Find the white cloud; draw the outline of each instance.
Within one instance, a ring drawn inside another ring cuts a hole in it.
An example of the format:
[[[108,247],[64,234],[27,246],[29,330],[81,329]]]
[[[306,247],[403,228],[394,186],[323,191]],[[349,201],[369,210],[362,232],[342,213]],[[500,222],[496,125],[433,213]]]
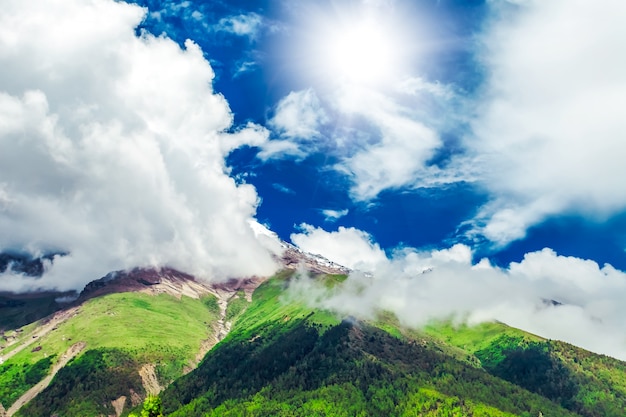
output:
[[[290,236],[291,241],[303,251],[320,255],[338,264],[352,269],[369,270],[373,269],[378,263],[386,260],[386,256],[384,252],[377,243],[372,242],[371,236],[365,232],[354,228],[339,227],[337,231],[333,232],[328,232],[320,228],[316,228],[307,224],[301,224],[302,233],[295,233]]]
[[[267,141],[268,131],[253,124],[229,134],[225,133],[232,125],[232,115],[225,99],[211,90],[213,72],[198,46],[187,40],[184,50],[167,38],[148,35],[135,36],[134,28],[142,21],[144,9],[112,0],[47,0],[33,4],[16,0],[6,1],[0,14],[0,237],[0,249],[23,249],[37,255],[52,250],[71,253],[57,260],[39,280],[7,275],[0,280],[3,289],[76,288],[111,271],[128,267],[168,265],[210,279],[271,273],[275,266],[267,250],[257,241],[248,221],[254,216],[258,199],[254,187],[236,184],[229,176],[223,159],[231,150],[246,143],[257,147]]]
[[[302,159],[307,155],[305,151],[302,150],[298,143],[287,140],[272,140],[267,142],[261,147],[261,151],[256,156],[263,161],[276,158],[282,158],[288,156],[298,159]]]
[[[421,122],[409,108],[397,104],[392,98],[373,91],[361,88],[350,88],[340,93],[337,98],[338,107],[344,114],[364,117],[372,127],[377,137],[371,144],[358,144],[363,147],[336,167],[352,176],[354,183],[351,192],[354,199],[360,201],[374,199],[382,190],[411,186],[428,176],[427,162],[442,144],[436,132]]]
[[[380,311],[390,311],[396,314],[402,324],[418,328],[433,319],[451,319],[472,323],[497,320],[547,338],[563,340],[593,351],[626,359],[626,309],[622,301],[626,296],[626,274],[607,265],[601,268],[593,261],[561,256],[549,249],[526,254],[522,262],[510,264],[506,269],[494,267],[485,259],[473,265],[471,248],[460,244],[444,250],[420,251],[410,248],[399,249],[388,260],[366,233],[355,229],[341,229],[337,232],[327,232],[307,226],[304,234],[296,236],[307,250],[317,250],[327,257],[342,251],[345,259],[356,263],[377,258],[376,262],[370,262],[372,274],[352,273],[341,288],[329,290],[312,279],[301,279],[295,282],[290,290],[294,296],[305,296],[312,304],[358,318],[371,319]],[[552,299],[564,305],[552,305]]]
[[[513,12],[502,2],[492,2],[494,17],[482,39],[482,57],[489,74],[473,126],[474,137],[465,144],[475,154],[484,170],[484,184],[494,197],[474,221],[475,231],[502,245],[524,236],[528,227],[538,223],[550,216],[566,212],[601,218],[623,211],[626,207],[626,190],[621,181],[626,175],[626,144],[624,140],[626,133],[626,56],[623,52],[623,41],[626,37],[626,3],[618,0],[603,0],[592,2],[581,0],[563,0],[547,1],[530,0],[518,3]]]
[[[236,15],[220,19],[217,25],[214,26],[214,30],[227,32],[239,36],[245,36],[252,40],[256,38],[260,29],[263,27],[263,20],[261,16],[252,12],[252,13]]]
[[[438,82],[432,83],[421,77],[411,77],[400,81],[396,87],[397,91],[404,94],[416,95],[422,93],[427,93],[433,96],[448,99],[454,98],[454,93],[451,89],[451,87]]]
[[[279,183],[273,183],[272,186],[276,190],[286,194],[295,195],[296,193],[295,191]]]
[[[324,209],[321,213],[327,218],[324,220],[328,221],[333,222],[345,216],[349,213],[349,209],[340,210]]]
[[[232,133],[224,134],[220,135],[220,140],[221,150],[224,155],[228,154],[233,150],[244,145],[251,146],[262,146],[269,140],[269,131],[264,127],[251,122],[248,122],[245,126],[237,129]]]
[[[298,138],[299,139],[310,140],[320,136],[319,128],[327,121],[327,116],[322,108],[315,92],[311,89],[296,92],[292,91],[277,104],[274,117],[269,121],[270,125],[284,137],[292,139]]]
[[[266,226],[257,222],[256,220],[250,220],[249,223],[258,241],[273,254],[279,257],[281,256],[284,250],[284,244],[275,232],[273,232]]]
[[[239,77],[245,74],[253,71],[258,67],[258,63],[254,61],[246,60],[236,63],[236,67],[233,72],[234,72],[232,78],[234,79]]]
[[[314,140],[319,140],[321,136],[320,130],[321,126],[328,122],[328,118],[315,92],[311,89],[297,91],[292,91],[278,102],[273,116],[267,123],[281,138],[267,143],[258,157],[264,160],[272,158],[289,156],[302,158],[317,148]]]
[[[341,160],[334,168],[350,177],[352,184],[350,191],[354,201],[365,201],[373,199],[382,191],[390,189],[439,186],[460,180],[473,180],[474,173],[464,164],[452,165],[445,170],[429,165],[429,161],[443,144],[436,130],[422,122],[429,110],[416,105],[427,96],[435,100],[450,100],[454,94],[444,86],[430,83],[422,79],[411,78],[395,87],[396,92],[388,95],[364,86],[346,85],[326,95],[323,104],[312,89],[292,92],[281,100],[277,106],[274,117],[269,121],[270,127],[280,135],[280,139],[270,141],[263,145],[258,157],[263,160],[281,157],[303,158],[325,146],[324,151],[335,153]],[[330,136],[325,136],[320,127],[326,124],[335,126]],[[333,109],[332,117],[324,110],[327,106]],[[393,96],[401,93],[402,98]]]

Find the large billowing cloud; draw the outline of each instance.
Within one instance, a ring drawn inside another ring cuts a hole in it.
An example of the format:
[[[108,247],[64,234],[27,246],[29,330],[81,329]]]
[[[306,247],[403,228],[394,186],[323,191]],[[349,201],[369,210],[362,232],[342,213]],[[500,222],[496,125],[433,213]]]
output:
[[[494,197],[474,221],[475,230],[500,245],[525,236],[527,228],[549,216],[565,212],[573,212],[600,218],[626,209],[626,189],[621,181],[626,175],[626,117],[626,56],[623,52],[626,35],[626,3],[618,0],[603,0],[591,2],[580,0],[529,1],[507,2],[492,2],[493,18],[483,37],[482,57],[488,71],[487,81],[473,128],[475,136],[466,144],[484,170],[484,183]]]
[[[271,273],[275,266],[267,250],[256,240],[248,221],[254,217],[258,198],[254,187],[234,183],[223,160],[232,149],[243,144],[261,146],[268,138],[267,130],[253,124],[232,131],[232,115],[224,98],[212,90],[213,71],[197,45],[187,40],[184,49],[165,37],[134,33],[146,10],[113,0],[48,0],[35,3],[10,0],[3,3],[0,20],[0,250],[22,250],[36,255],[52,251],[70,253],[54,262],[39,280],[8,274],[0,277],[1,289],[76,288],[115,269],[139,266],[171,266],[209,279]]]
[[[371,265],[370,273],[353,272],[339,289],[329,290],[314,280],[304,278],[295,282],[291,290],[295,296],[303,295],[315,305],[360,318],[375,318],[378,312],[387,311],[395,313],[402,324],[412,327],[419,327],[434,319],[453,319],[458,322],[478,323],[482,321],[497,320],[547,338],[563,340],[594,351],[626,359],[626,308],[623,303],[626,293],[626,274],[608,265],[601,267],[593,261],[561,256],[549,249],[527,254],[521,262],[511,264],[505,269],[492,266],[486,259],[476,264],[472,264],[472,252],[469,247],[459,244],[443,250],[421,251],[410,248],[399,249],[387,260],[368,234],[355,229],[340,229],[337,233],[309,228],[304,235],[298,235],[294,242],[308,249],[313,244],[318,253],[336,262],[349,260],[355,265]],[[335,246],[341,246],[348,257],[339,255]]]

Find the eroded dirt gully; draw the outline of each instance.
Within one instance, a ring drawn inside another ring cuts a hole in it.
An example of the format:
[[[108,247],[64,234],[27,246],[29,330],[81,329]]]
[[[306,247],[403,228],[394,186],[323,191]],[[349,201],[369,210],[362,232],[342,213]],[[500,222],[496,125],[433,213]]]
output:
[[[217,298],[219,312],[217,320],[209,324],[211,331],[209,337],[202,341],[193,361],[183,370],[185,374],[192,371],[208,352],[230,332],[232,323],[226,320],[226,315],[228,304],[239,292],[243,291],[245,298],[251,302],[253,291],[267,279],[256,277],[241,279],[232,279],[219,283],[205,283],[191,276],[172,269],[163,269],[159,271],[153,270],[135,270],[128,273],[119,273],[112,277],[106,277],[87,286],[81,297],[90,298],[111,292],[130,291],[137,291],[153,295],[166,294],[173,296],[179,299],[183,296],[197,299],[210,294]],[[143,385],[148,393],[157,394],[165,388],[158,381],[155,370],[155,364],[146,364],[139,370]]]
[[[145,389],[147,394],[154,395],[158,395],[164,388],[159,384],[158,379],[156,375],[156,366],[150,363],[149,364],[145,364],[140,368],[139,373],[142,380],[142,384]]]
[[[12,417],[18,410],[29,402],[48,386],[53,378],[59,370],[65,366],[70,360],[78,355],[85,347],[87,343],[79,342],[70,347],[60,358],[55,364],[48,375],[24,394],[6,411],[6,417]]]
[[[226,320],[227,309],[230,301],[238,296],[239,291],[244,291],[244,296],[248,302],[251,302],[253,291],[266,279],[254,279],[254,283],[250,280],[241,287],[241,282],[230,281],[229,283],[217,284],[212,285],[210,293],[214,295],[218,299],[219,313],[218,319],[213,324],[213,334],[208,338],[202,341],[200,348],[197,354],[193,365],[185,369],[183,373],[187,373],[194,369],[197,365],[213,347],[227,336],[230,331],[232,326],[232,322]]]

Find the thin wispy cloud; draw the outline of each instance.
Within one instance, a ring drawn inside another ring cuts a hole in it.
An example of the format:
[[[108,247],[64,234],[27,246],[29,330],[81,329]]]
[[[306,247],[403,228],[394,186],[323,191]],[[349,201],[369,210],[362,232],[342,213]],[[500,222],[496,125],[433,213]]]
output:
[[[243,36],[247,37],[251,40],[254,40],[258,35],[263,26],[263,20],[261,16],[255,13],[248,13],[221,18],[217,24],[213,26],[213,30],[220,32],[226,32],[238,36]]]
[[[322,213],[325,217],[326,221],[330,222],[334,222],[341,218],[345,216],[349,213],[349,209],[337,210],[329,209],[325,209],[321,211],[323,212]]]
[[[243,61],[238,63],[237,64],[233,74],[233,78],[237,78],[247,73],[252,72],[258,68],[258,63],[254,61],[246,60]]]
[[[273,188],[282,193],[287,194],[294,195],[296,194],[295,191],[287,187],[282,184],[278,183],[273,183],[272,186]]]
[[[283,136],[292,139],[300,139],[309,140],[320,136],[320,128],[328,119],[315,93],[312,89],[295,92],[291,92],[277,104],[274,116],[270,119],[269,124]]]
[[[374,136],[371,143],[361,147],[352,155],[345,158],[337,168],[344,171],[351,176],[354,184],[351,190],[352,197],[359,202],[374,199],[381,191],[413,186],[419,175],[425,171],[428,161],[443,144],[438,133],[412,114],[410,109],[396,103],[392,97],[366,89],[350,89],[337,96],[339,110],[346,114],[363,117],[370,125]]]

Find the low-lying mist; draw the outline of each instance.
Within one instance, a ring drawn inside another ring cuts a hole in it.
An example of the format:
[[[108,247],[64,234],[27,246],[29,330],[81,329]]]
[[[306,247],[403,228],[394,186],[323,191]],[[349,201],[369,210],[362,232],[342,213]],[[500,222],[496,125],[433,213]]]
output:
[[[608,265],[601,267],[594,261],[562,256],[547,248],[537,252],[527,253],[520,263],[513,262],[505,268],[494,266],[486,259],[473,264],[471,248],[460,243],[444,250],[422,251],[411,248],[398,249],[388,258],[380,259],[380,248],[363,232],[352,229],[341,228],[336,232],[327,232],[320,229],[311,228],[295,237],[302,247],[338,262],[348,260],[325,250],[325,239],[332,238],[350,253],[351,267],[355,269],[342,284],[330,289],[315,281],[302,276],[293,282],[290,288],[290,296],[301,297],[314,306],[363,319],[375,319],[380,311],[394,312],[402,325],[419,328],[432,320],[452,320],[458,323],[474,323],[497,320],[546,338],[562,340],[596,352],[626,360],[626,307],[623,302],[626,297],[626,274]],[[360,260],[348,247],[360,248]]]

